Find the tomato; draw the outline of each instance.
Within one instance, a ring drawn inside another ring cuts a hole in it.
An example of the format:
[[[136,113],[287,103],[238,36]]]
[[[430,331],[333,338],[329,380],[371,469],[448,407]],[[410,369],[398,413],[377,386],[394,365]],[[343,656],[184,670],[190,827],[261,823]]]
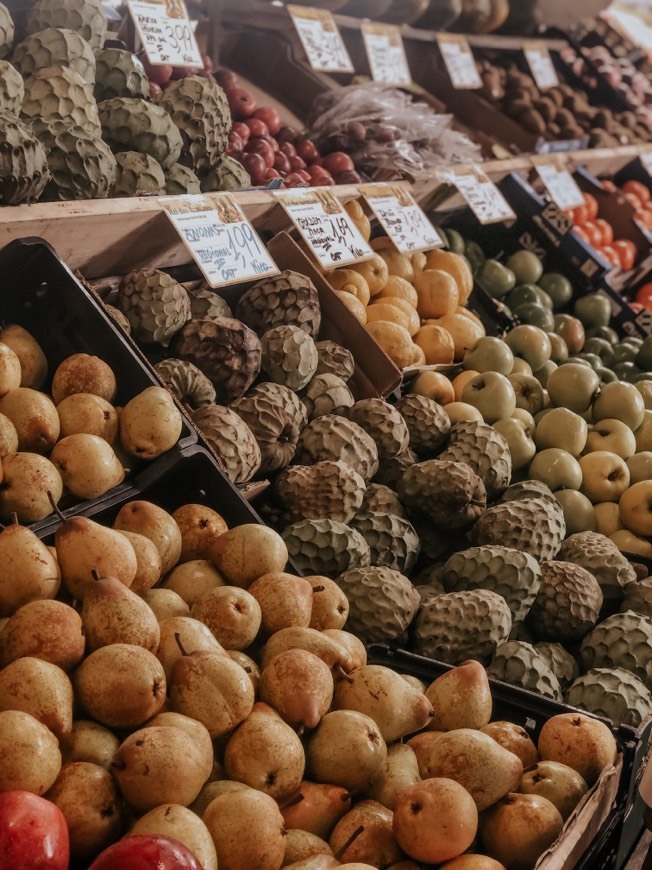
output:
[[[627,193],[634,194],[643,203],[647,203],[650,199],[652,195],[648,187],[644,183],[632,180],[624,183],[622,189],[625,194]]]
[[[597,226],[601,232],[603,245],[611,245],[613,241],[613,227],[606,220],[599,218],[594,221],[595,226]]]
[[[607,180],[603,180],[601,183],[602,187],[605,191],[612,192],[616,192],[617,188],[615,184],[611,181]]]
[[[575,226],[572,232],[576,235],[586,243],[590,244],[589,236],[583,227]]]
[[[276,135],[280,130],[282,126],[282,121],[278,112],[271,107],[262,107],[254,111],[253,118],[261,120],[267,127],[271,135]]]
[[[652,310],[652,283],[648,283],[639,288],[636,294],[636,303],[640,304],[649,310]]]
[[[643,203],[638,196],[632,193],[624,193],[624,199],[631,204],[633,208],[637,211],[641,210],[643,207]]]
[[[623,269],[627,271],[631,270],[635,264],[637,253],[637,249],[634,243],[630,240],[616,240],[613,244],[614,249],[618,255]]]
[[[639,313],[647,307],[638,302],[631,302],[630,304],[630,308],[637,314]]]
[[[589,220],[588,213],[588,209],[586,205],[582,205],[572,210],[572,221],[577,225],[582,226]]]
[[[251,137],[256,137],[260,138],[269,136],[269,130],[266,124],[258,118],[249,118],[244,122],[249,128]]]
[[[589,243],[596,248],[600,248],[603,244],[602,230],[594,222],[586,222],[583,227],[589,239]]]
[[[322,164],[331,174],[355,170],[355,164],[348,154],[342,152],[336,151],[324,156]]]
[[[616,250],[611,246],[605,246],[600,248],[600,252],[604,258],[608,260],[612,265],[621,267],[621,261],[619,256]]]
[[[587,207],[589,220],[593,221],[597,218],[599,209],[598,202],[596,198],[590,193],[584,193],[584,199],[586,207]]]

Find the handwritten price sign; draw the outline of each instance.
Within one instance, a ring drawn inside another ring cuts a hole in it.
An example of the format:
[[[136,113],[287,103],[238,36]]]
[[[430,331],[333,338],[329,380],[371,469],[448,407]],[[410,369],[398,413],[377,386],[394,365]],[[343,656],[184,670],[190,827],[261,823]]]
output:
[[[323,268],[332,268],[370,259],[374,254],[362,237],[346,211],[330,190],[325,188],[297,191],[274,191],[274,193]]]
[[[552,199],[562,210],[566,210],[576,208],[584,204],[584,196],[571,174],[559,158],[551,157],[537,157],[531,159],[536,170]]]
[[[213,288],[277,274],[279,271],[257,234],[230,194],[219,194],[161,198],[160,203],[209,284]]]
[[[525,44],[523,50],[527,60],[534,79],[537,85],[542,91],[559,85],[559,81],[556,70],[547,47],[541,43],[536,42]]]
[[[411,78],[400,30],[397,26],[365,22],[362,26],[362,32],[370,67],[374,81],[395,86],[410,86]]]
[[[354,68],[336,24],[330,11],[308,7],[289,5],[288,10],[312,69],[316,71],[333,72],[354,72]]]
[[[184,0],[128,0],[128,6],[149,61],[153,65],[169,65],[181,67],[202,67],[203,63],[200,52],[191,27]]]
[[[478,219],[482,224],[490,224],[512,219],[516,217],[510,206],[496,186],[487,176],[485,172],[478,166],[464,167],[440,173],[441,180],[455,186],[466,201]]]
[[[482,83],[470,45],[464,36],[453,34],[440,34],[436,36],[437,42],[452,83],[456,89],[476,89],[482,87]]]
[[[361,187],[360,190],[379,221],[400,252],[405,254],[439,247],[443,245],[441,238],[407,189],[400,186],[387,184]]]

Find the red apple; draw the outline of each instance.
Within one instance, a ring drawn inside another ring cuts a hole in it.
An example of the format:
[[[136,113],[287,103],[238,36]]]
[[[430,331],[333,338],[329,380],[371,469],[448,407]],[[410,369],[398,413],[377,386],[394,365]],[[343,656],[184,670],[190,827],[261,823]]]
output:
[[[299,173],[288,173],[285,179],[286,183],[289,187],[304,186],[308,183]]]
[[[151,81],[149,83],[149,96],[150,100],[156,100],[162,93],[162,87],[155,82]]]
[[[203,69],[212,73],[213,69],[213,60],[209,55],[205,54],[203,56],[202,54]]]
[[[255,100],[251,94],[242,88],[228,86],[224,88],[233,118],[237,121],[243,121],[251,116],[256,108]]]
[[[249,128],[252,137],[265,137],[269,136],[269,130],[264,122],[256,118],[252,117],[246,120],[245,122]]]
[[[237,134],[232,133],[230,134],[226,150],[226,154],[237,159],[243,153],[244,145],[241,139]]]
[[[312,163],[307,167],[307,171],[311,178],[316,177],[331,176],[327,169],[320,165],[316,163]]]
[[[335,183],[334,179],[329,175],[318,175],[320,176],[313,177],[311,182],[313,186],[333,186]]]
[[[273,168],[269,168],[266,172],[264,176],[265,181],[269,181],[277,178],[281,178],[280,172]]]
[[[143,59],[145,70],[149,80],[161,86],[165,85],[172,77],[173,71],[173,67],[169,65],[152,65],[145,59]]]
[[[267,126],[271,135],[277,135],[281,129],[282,125],[282,121],[278,112],[273,107],[261,107],[254,113],[254,117],[264,122]]]
[[[232,70],[221,68],[214,73],[216,81],[223,89],[228,87],[233,88],[237,87],[238,80],[236,75]]]
[[[302,158],[297,155],[293,156],[290,156],[289,159],[292,171],[296,172],[301,170],[305,170],[306,166],[305,162]]]
[[[325,155],[322,159],[322,165],[332,174],[355,170],[355,164],[348,154],[340,151],[335,151]]]
[[[201,870],[201,865],[190,849],[179,841],[163,835],[144,835],[134,834],[125,837],[102,852],[90,866],[89,870],[140,870]]]
[[[250,140],[245,147],[245,152],[251,154],[257,154],[263,157],[267,168],[272,168],[274,164],[275,153],[270,145],[263,139],[257,137]]]
[[[309,164],[319,156],[319,153],[314,143],[308,139],[301,139],[295,143],[297,153],[305,162]]]
[[[49,801],[32,793],[23,791],[10,791],[0,793],[0,867],[9,869],[22,870],[67,870],[69,863],[69,837],[65,818],[57,806]]]
[[[173,67],[172,77],[171,75],[172,80],[179,80],[188,77],[198,75],[203,72],[203,68]]]
[[[334,177],[337,184],[358,184],[362,182],[361,176],[355,171],[344,171],[346,172],[334,173]]]
[[[297,136],[297,132],[291,127],[287,126],[282,126],[276,135],[279,142],[294,142]]]
[[[296,150],[293,144],[289,142],[282,142],[279,146],[279,151],[289,158],[296,156]]]
[[[267,141],[270,145],[276,154],[280,151],[280,146],[278,142],[272,135],[267,137],[263,137],[265,141]]]
[[[276,170],[282,174],[286,174],[291,172],[291,167],[290,162],[287,156],[281,152],[275,154],[273,166]]]
[[[242,164],[252,179],[263,177],[268,168],[265,160],[260,154],[254,153],[245,153],[241,159]]]
[[[233,124],[231,132],[236,133],[240,138],[245,145],[248,142],[251,134],[250,130],[246,123],[242,121],[238,121]]]
[[[298,175],[305,181],[303,182],[310,183],[311,181],[311,177],[308,172],[307,170],[299,170],[295,173]]]

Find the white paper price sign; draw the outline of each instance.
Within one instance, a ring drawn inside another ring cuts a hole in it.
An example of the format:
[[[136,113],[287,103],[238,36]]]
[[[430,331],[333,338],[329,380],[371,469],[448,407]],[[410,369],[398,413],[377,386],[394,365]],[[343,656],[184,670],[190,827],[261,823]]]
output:
[[[513,219],[517,217],[499,190],[480,167],[460,167],[460,168],[439,173],[441,180],[455,186],[466,201],[478,219],[482,224],[490,224]]]
[[[308,7],[289,5],[288,9],[311,67],[314,71],[337,72],[354,72],[354,68],[336,24],[330,11]]]
[[[362,26],[362,32],[370,67],[374,81],[395,86],[407,86],[411,84],[411,76],[408,65],[402,38],[398,27],[370,22],[365,22]]]
[[[435,36],[452,83],[456,89],[474,89],[482,87],[482,81],[470,46],[465,37],[457,34],[444,34],[440,33]]]
[[[547,47],[543,43],[537,42],[525,43],[523,50],[527,60],[535,82],[542,91],[559,85],[559,81],[556,70]]]
[[[532,158],[532,162],[536,170],[552,199],[560,209],[565,210],[576,208],[584,204],[584,197],[573,176],[558,157],[552,156],[548,157]]]
[[[158,200],[211,287],[224,286],[266,276],[278,274],[279,270],[246,217],[229,193],[162,198]]]
[[[370,207],[398,250],[405,254],[439,247],[443,245],[442,239],[408,190],[398,185],[383,184],[381,185],[367,185],[360,188]]]
[[[149,61],[153,65],[169,65],[181,67],[203,67],[203,61],[188,16],[184,0],[128,0],[129,9]]]
[[[345,209],[328,188],[311,189],[273,192],[316,257],[321,266],[325,268],[333,268],[369,259],[375,254],[362,237]]]

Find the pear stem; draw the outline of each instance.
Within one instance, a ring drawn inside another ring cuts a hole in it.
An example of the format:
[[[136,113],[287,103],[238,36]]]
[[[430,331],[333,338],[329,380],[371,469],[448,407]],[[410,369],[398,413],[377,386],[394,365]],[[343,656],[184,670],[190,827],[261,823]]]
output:
[[[13,525],[19,525],[19,522],[17,512],[13,511],[11,515]]]
[[[61,521],[65,523],[65,517],[59,508],[53,497],[52,492],[48,489],[47,495],[53,510]]]
[[[115,769],[118,770],[123,770],[126,768],[126,764],[124,762],[120,761],[113,761],[110,766]]]
[[[304,801],[305,797],[303,793],[299,792],[299,793],[290,798],[284,803],[279,806],[281,811],[288,809]]]
[[[94,581],[99,581],[101,578],[100,572],[96,569],[92,569],[91,574],[92,576]]]
[[[355,841],[364,831],[365,829],[364,825],[360,825],[351,835],[346,841],[341,848],[335,854],[336,859],[340,860],[348,849]]]
[[[188,656],[189,654],[185,649],[182,642],[180,633],[176,632],[175,635],[175,640],[183,656]]]
[[[335,675],[344,680],[350,684],[354,683],[353,677],[352,679],[347,672],[343,669],[341,665],[337,665],[334,669]]]

